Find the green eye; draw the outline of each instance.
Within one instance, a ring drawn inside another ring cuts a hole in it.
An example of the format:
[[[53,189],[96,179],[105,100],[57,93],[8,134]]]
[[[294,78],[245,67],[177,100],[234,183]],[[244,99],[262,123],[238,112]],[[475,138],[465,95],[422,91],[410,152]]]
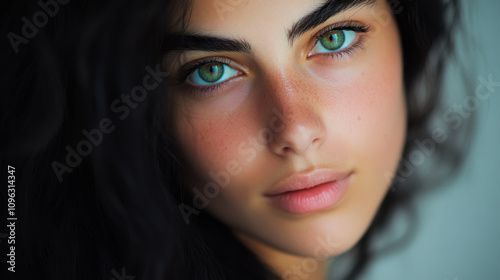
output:
[[[221,62],[215,61],[211,61],[213,62],[208,62],[200,66],[187,77],[187,81],[192,84],[197,86],[204,85],[210,85],[220,83],[233,77],[238,75],[238,71],[232,68],[226,64]]]
[[[321,36],[320,42],[323,47],[328,50],[336,50],[340,48],[344,43],[345,42],[345,38],[344,31],[340,30],[333,30]]]
[[[224,66],[222,63],[216,62],[212,62],[204,65],[198,69],[198,74],[202,80],[208,83],[213,83],[220,79],[223,76],[224,72]]]
[[[331,30],[321,35],[318,39],[318,41],[312,50],[312,54],[325,53],[333,53],[339,51],[348,47],[353,43],[356,38],[356,32],[351,30]]]

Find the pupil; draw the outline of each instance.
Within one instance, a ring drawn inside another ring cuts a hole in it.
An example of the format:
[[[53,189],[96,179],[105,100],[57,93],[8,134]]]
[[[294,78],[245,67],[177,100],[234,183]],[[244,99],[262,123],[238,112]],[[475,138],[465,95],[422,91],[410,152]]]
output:
[[[329,50],[336,50],[340,48],[344,42],[345,38],[343,33],[344,32],[336,30],[338,31],[333,31],[329,33],[324,35],[325,36],[320,39],[322,46]]]
[[[223,64],[214,62],[215,63],[210,63],[205,65],[198,70],[198,74],[200,78],[201,78],[206,82],[211,83],[215,82],[220,79],[223,75],[224,71]]]

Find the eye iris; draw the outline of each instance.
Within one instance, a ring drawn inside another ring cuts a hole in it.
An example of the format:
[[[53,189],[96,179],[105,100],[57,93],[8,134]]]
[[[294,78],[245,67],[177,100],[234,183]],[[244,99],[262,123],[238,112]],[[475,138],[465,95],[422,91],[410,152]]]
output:
[[[224,65],[221,63],[217,62],[214,62],[206,64],[199,68],[198,73],[201,78],[206,82],[209,83],[213,83],[220,79],[223,76],[224,72]]]
[[[336,50],[338,49],[344,44],[345,40],[345,35],[343,31],[341,30],[334,30],[325,34],[321,37],[320,41],[323,47],[329,50]]]

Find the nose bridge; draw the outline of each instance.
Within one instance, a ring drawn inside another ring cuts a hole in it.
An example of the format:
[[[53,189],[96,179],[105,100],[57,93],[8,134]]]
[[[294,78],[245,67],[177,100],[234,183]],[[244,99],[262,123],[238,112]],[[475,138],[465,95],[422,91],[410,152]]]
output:
[[[268,94],[272,100],[272,104],[278,109],[286,113],[289,118],[294,119],[305,113],[309,115],[308,109],[312,111],[314,104],[314,96],[308,92],[307,86],[307,82],[302,80],[302,78],[296,69],[289,68],[283,69],[285,68],[275,69],[273,74],[269,75],[268,81]]]
[[[275,106],[277,110],[281,111],[286,119],[288,124],[303,125],[314,120],[314,106],[313,102],[314,97],[308,94],[307,90],[305,88],[305,83],[301,86],[299,80],[293,80],[292,76],[288,75],[273,79],[272,81],[270,93],[273,106]]]
[[[308,84],[300,75],[296,69],[278,69],[272,74],[268,76],[266,87],[267,96],[270,98],[270,104],[273,108],[273,115],[281,114],[280,118],[274,118],[275,120],[279,119],[281,123],[280,130],[275,131],[274,141],[270,142],[270,148],[276,153],[282,156],[293,152],[298,154],[306,152],[312,144],[318,144],[323,137],[324,126],[319,105],[312,88]]]

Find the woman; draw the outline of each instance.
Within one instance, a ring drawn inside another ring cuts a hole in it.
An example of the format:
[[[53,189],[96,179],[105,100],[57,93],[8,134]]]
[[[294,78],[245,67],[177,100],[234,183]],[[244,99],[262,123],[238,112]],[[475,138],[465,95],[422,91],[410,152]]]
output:
[[[119,1],[81,3],[48,1],[32,5],[11,4],[11,14],[4,24],[10,55],[3,60],[9,118],[2,126],[8,134],[2,159],[16,169],[17,216],[20,222],[16,232],[16,275],[24,279],[173,279],[327,279],[327,260],[349,251],[356,263],[345,276],[346,280],[359,277],[372,256],[371,244],[399,205],[411,206],[409,198],[417,191],[419,174],[413,174],[417,156],[443,159],[448,166],[456,167],[460,157],[449,131],[430,129],[429,122],[438,105],[445,60],[442,50],[452,51],[451,30],[457,23],[457,2],[449,1],[336,0],[332,1],[243,1],[198,0],[192,1],[147,1],[127,5]],[[47,21],[40,21],[40,11],[45,12]]]

